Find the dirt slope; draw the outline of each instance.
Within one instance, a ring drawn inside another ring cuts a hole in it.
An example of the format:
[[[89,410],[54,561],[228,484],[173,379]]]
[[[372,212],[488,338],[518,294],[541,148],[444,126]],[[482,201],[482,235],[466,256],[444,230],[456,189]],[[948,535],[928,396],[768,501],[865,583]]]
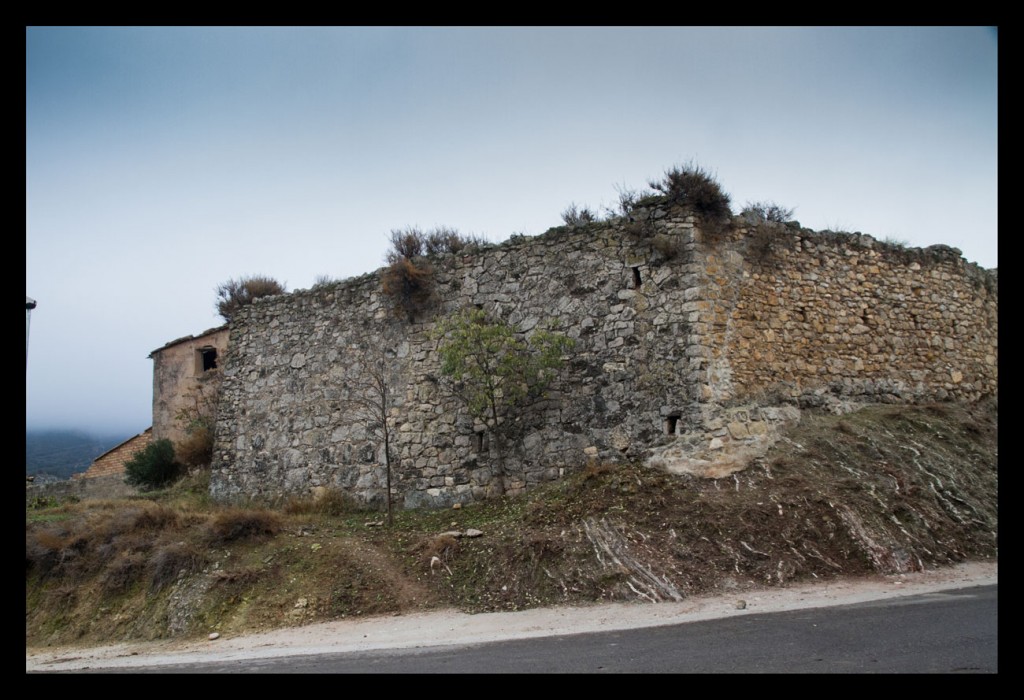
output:
[[[997,407],[990,405],[873,406],[842,416],[805,412],[801,423],[773,451],[741,472],[720,480],[671,475],[635,465],[599,465],[523,496],[446,511],[401,512],[391,529],[377,525],[379,514],[345,511],[338,502],[291,503],[282,511],[223,509],[205,503],[201,479],[145,500],[77,503],[27,512],[27,646],[201,637],[214,631],[231,634],[378,614],[453,607],[466,612],[514,610],[553,605],[582,605],[597,601],[681,601],[700,595],[785,587],[846,576],[923,571],[964,561],[997,558]]]

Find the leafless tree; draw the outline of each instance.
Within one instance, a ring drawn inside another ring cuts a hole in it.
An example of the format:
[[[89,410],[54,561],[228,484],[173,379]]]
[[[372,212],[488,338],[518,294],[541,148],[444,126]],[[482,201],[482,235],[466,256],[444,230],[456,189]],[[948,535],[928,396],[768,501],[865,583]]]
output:
[[[386,496],[386,517],[388,526],[393,523],[392,482],[393,471],[398,465],[398,460],[392,452],[392,437],[397,396],[395,392],[395,358],[389,342],[382,342],[374,347],[353,347],[355,357],[350,370],[353,380],[349,383],[348,408],[352,416],[362,423],[368,432],[384,445],[385,486]]]

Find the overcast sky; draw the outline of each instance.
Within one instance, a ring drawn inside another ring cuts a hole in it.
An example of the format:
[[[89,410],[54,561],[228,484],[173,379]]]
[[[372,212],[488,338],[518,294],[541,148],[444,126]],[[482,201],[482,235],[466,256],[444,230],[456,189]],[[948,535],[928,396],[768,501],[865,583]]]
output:
[[[213,303],[217,284],[242,275],[269,274],[293,289],[310,287],[319,275],[347,278],[381,267],[391,228],[446,225],[499,242],[513,233],[535,235],[561,223],[560,213],[572,202],[597,208],[616,204],[616,187],[640,188],[672,166],[693,161],[714,172],[737,212],[747,201],[770,200],[791,208],[806,227],[854,230],[919,246],[946,243],[985,268],[997,267],[997,35],[992,28],[31,28],[26,43],[26,294],[34,299],[27,363],[27,426],[140,432],[151,424],[152,351],[168,341],[220,325]]]

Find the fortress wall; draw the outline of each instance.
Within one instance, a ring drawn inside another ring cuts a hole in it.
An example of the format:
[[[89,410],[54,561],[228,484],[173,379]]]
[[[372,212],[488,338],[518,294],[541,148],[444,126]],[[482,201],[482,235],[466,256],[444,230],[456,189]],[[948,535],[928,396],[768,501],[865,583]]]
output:
[[[549,397],[512,418],[519,436],[506,450],[504,489],[513,494],[591,462],[689,454],[762,442],[778,425],[794,419],[795,408],[771,406],[780,399],[807,404],[825,395],[901,401],[951,397],[973,399],[996,389],[996,298],[994,275],[967,264],[950,248],[904,251],[878,244],[868,237],[818,234],[797,227],[784,230],[769,245],[750,228],[739,225],[712,241],[685,212],[653,209],[645,233],[623,220],[555,229],[535,238],[521,237],[468,254],[434,259],[435,304],[411,323],[381,291],[381,271],[316,289],[262,299],[240,312],[233,322],[218,411],[211,493],[217,500],[278,499],[337,488],[368,502],[380,502],[384,492],[383,444],[351,399],[366,384],[365,360],[387,353],[390,386],[398,392],[391,416],[397,464],[391,485],[400,505],[442,506],[495,496],[497,454],[439,372],[437,321],[474,304],[528,334],[542,327],[573,337],[577,344]]]
[[[755,230],[741,228],[726,250],[708,256],[707,287],[716,293],[709,339],[727,395],[750,396],[776,391],[793,396],[828,386],[837,394],[875,401],[972,400],[997,393],[998,300],[995,275],[965,261],[958,250],[943,246],[911,250],[883,243],[865,235],[821,233],[779,226],[769,248]]]

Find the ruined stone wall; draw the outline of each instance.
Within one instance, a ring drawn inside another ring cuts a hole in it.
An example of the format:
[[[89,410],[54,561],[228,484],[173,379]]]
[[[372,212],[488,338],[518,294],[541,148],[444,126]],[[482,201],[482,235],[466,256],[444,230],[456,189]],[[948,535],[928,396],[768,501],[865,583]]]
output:
[[[908,250],[858,234],[817,232],[778,224],[765,230],[747,227],[736,229],[726,245],[709,245],[704,287],[708,301],[708,338],[719,400],[776,392],[794,397],[827,387],[836,394],[878,401],[904,401],[952,398],[971,401],[997,393],[998,302],[995,275],[965,261],[958,250],[944,246]]]
[[[394,312],[391,300],[382,294],[380,272],[315,289],[261,299],[240,312],[233,322],[218,411],[211,493],[216,500],[278,499],[335,487],[370,502],[382,500],[384,479],[382,443],[351,400],[366,380],[364,358],[388,352],[391,384],[399,396],[391,414],[398,459],[392,490],[404,506],[440,506],[493,496],[497,455],[439,372],[437,321],[466,306],[477,305],[527,334],[542,327],[571,336],[577,344],[549,397],[514,418],[518,435],[506,454],[505,489],[512,494],[595,460],[642,459],[687,471],[760,446],[799,412],[794,406],[766,404],[763,391],[778,388],[791,404],[818,391],[897,400],[950,396],[970,398],[996,389],[995,278],[941,249],[918,254],[872,245],[867,237],[844,238],[787,228],[772,245],[739,224],[711,240],[684,211],[655,209],[635,213],[643,225],[623,220],[553,230],[534,238],[520,237],[470,254],[434,259],[435,304],[413,322]]]
[[[342,488],[369,500],[380,500],[384,475],[381,445],[349,404],[352,390],[361,384],[359,359],[367,349],[393,348],[393,382],[400,390],[400,403],[395,409],[400,476],[395,488],[405,505],[436,505],[484,498],[493,492],[494,445],[481,449],[480,430],[440,377],[435,321],[467,305],[477,305],[526,333],[542,327],[574,337],[577,346],[546,400],[518,417],[519,435],[507,460],[506,491],[514,493],[595,459],[637,456],[663,432],[667,413],[682,414],[690,404],[687,347],[690,341],[686,310],[693,224],[686,216],[663,216],[657,225],[680,251],[671,262],[649,245],[610,225],[555,230],[538,238],[521,238],[471,254],[433,260],[436,307],[412,324],[395,314],[376,273],[324,288],[258,300],[234,321],[220,405],[211,493],[221,499],[306,494],[318,488]]]
[[[47,498],[89,500],[127,498],[140,494],[139,489],[125,483],[123,474],[108,474],[95,477],[85,478],[75,478],[45,483],[35,483],[27,484],[26,491],[26,497],[27,503],[31,503],[37,499]]]

